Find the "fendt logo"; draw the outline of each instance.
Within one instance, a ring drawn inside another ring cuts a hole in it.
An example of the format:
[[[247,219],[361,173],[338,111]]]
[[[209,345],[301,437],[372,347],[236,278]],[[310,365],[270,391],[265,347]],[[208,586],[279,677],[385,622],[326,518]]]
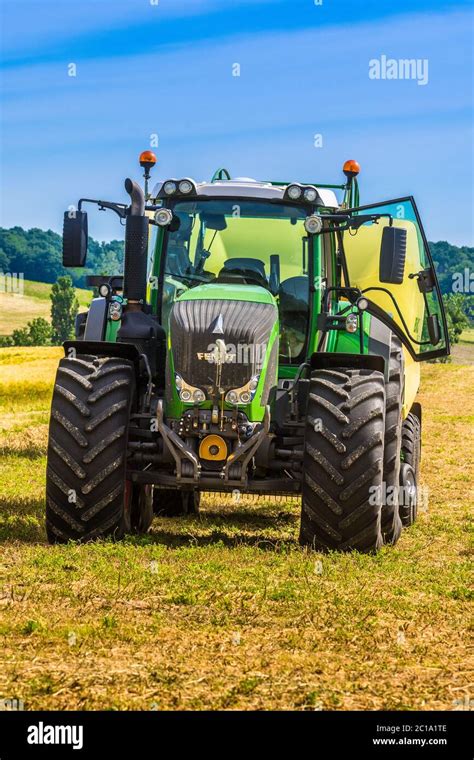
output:
[[[205,352],[196,352],[197,359],[206,361],[212,364],[254,364],[258,368],[262,367],[267,347],[266,343],[245,344],[243,343],[235,344],[231,343],[225,344],[223,340],[218,340],[214,343],[210,344]]]
[[[81,750],[83,747],[83,726],[46,725],[41,721],[36,725],[32,725],[28,727],[27,742],[31,745],[71,745],[73,750]]]

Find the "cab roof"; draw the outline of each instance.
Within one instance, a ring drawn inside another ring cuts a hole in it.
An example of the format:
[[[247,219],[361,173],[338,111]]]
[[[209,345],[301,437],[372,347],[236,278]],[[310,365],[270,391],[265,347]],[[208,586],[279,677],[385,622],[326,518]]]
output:
[[[231,180],[217,180],[210,182],[195,183],[196,192],[187,198],[195,197],[206,198],[206,197],[221,198],[233,197],[238,198],[253,198],[275,200],[282,200],[288,185],[276,185],[269,182],[262,182],[247,178],[238,178]],[[339,203],[333,190],[312,185],[317,190],[318,196],[315,204],[329,208],[339,208]],[[160,194],[161,189],[167,180],[163,180],[156,184],[151,194],[151,199],[156,199]]]

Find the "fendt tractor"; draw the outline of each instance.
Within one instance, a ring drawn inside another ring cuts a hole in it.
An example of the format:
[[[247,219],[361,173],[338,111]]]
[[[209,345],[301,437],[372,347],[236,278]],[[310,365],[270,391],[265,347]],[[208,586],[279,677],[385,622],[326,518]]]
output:
[[[75,340],[66,341],[55,381],[48,445],[46,523],[50,543],[147,532],[156,513],[163,516],[197,515],[201,492],[301,496],[300,543],[319,551],[342,550],[374,551],[397,540],[402,529],[415,521],[419,488],[422,416],[417,397],[421,362],[449,354],[445,313],[430,252],[413,197],[359,206],[356,160],[344,163],[344,182],[338,185],[231,178],[227,170],[219,169],[209,183],[169,177],[149,191],[150,171],[157,158],[148,150],[139,156],[144,172],[144,189],[130,178],[124,182],[129,203],[82,199],[64,215],[63,262],[67,268],[85,267],[88,238],[86,203],[114,211],[126,228],[123,275],[88,277],[97,290],[87,313],[77,315]]]

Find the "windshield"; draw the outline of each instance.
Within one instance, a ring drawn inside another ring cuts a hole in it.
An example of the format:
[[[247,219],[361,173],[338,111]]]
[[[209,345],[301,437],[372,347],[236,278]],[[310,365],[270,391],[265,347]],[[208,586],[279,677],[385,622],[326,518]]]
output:
[[[188,289],[206,283],[234,284],[239,287],[258,285],[272,291],[278,304],[280,316],[280,361],[287,363],[298,363],[305,351],[309,311],[308,240],[303,223],[309,210],[299,207],[263,202],[228,200],[178,201],[173,207],[175,231],[168,232],[165,252],[162,309],[162,324],[167,328],[170,310],[175,300]]]

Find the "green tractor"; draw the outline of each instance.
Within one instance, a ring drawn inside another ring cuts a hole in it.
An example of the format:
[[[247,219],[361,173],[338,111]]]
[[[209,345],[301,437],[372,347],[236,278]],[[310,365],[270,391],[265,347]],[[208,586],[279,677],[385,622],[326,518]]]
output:
[[[54,543],[146,532],[154,516],[197,515],[201,492],[301,496],[300,544],[318,550],[376,551],[385,543],[394,543],[416,517],[422,422],[421,407],[417,400],[420,362],[449,354],[445,313],[429,249],[414,200],[410,196],[362,207],[358,202],[358,162],[346,161],[341,185],[232,178],[221,168],[209,182],[169,178],[147,191],[155,156],[148,150],[139,157],[145,172],[145,189],[128,178],[125,183],[129,204],[83,199],[64,216],[63,260],[66,267],[85,267],[88,240],[86,202],[114,211],[125,225],[124,276],[90,277],[99,294],[76,322],[76,339],[65,343],[55,382],[49,433],[46,499],[47,538]]]

